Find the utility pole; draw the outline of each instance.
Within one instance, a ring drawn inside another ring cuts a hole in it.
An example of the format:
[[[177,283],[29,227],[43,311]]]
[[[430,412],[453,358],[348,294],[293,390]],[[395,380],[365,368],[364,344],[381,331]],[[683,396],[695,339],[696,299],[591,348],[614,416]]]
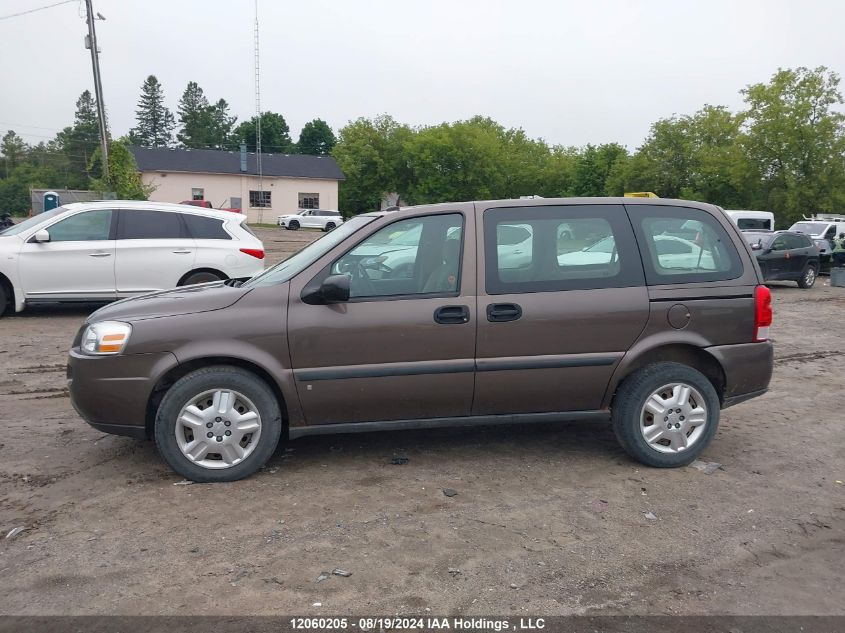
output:
[[[102,165],[103,179],[107,184],[109,180],[108,145],[106,119],[100,70],[99,65],[99,53],[94,22],[96,18],[93,9],[92,0],[85,0],[87,12],[88,38],[87,36],[86,47],[91,49],[91,53],[99,127],[102,153]]]
[[[254,81],[255,93],[256,121],[256,160],[258,176],[259,216],[259,223],[263,222],[264,207],[263,188],[263,175],[261,129],[260,79],[259,44],[258,0],[255,0],[254,46],[254,65],[255,77]]]

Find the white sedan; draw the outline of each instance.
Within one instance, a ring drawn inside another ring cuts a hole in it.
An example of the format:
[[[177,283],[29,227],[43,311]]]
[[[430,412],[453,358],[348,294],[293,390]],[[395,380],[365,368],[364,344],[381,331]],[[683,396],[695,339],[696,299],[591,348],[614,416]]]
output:
[[[253,277],[264,269],[264,249],[262,243],[245,224],[243,215],[183,205],[130,201],[100,201],[69,204],[39,214],[0,232],[0,315],[9,305],[19,312],[28,304],[43,302],[107,301],[174,287],[221,280]]]
[[[333,210],[305,209],[296,214],[278,215],[278,225],[289,230],[297,230],[300,228],[318,228],[326,232],[330,231],[342,224],[344,220],[339,211]]]

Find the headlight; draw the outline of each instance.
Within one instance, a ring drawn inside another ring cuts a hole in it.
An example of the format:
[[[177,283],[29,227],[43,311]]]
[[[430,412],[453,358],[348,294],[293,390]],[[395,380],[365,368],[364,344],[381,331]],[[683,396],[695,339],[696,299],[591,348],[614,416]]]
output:
[[[131,328],[130,324],[113,321],[104,321],[89,325],[83,333],[80,346],[84,353],[100,355],[118,354],[123,351],[129,339]]]

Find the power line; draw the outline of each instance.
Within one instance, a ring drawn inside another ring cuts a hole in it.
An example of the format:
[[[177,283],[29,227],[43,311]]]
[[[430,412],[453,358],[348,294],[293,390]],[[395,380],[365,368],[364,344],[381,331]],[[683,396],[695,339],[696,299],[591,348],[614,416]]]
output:
[[[62,0],[64,1],[53,3],[55,4],[46,5],[17,13],[0,16],[0,20],[4,20],[22,16],[43,10],[78,1],[79,0]]]

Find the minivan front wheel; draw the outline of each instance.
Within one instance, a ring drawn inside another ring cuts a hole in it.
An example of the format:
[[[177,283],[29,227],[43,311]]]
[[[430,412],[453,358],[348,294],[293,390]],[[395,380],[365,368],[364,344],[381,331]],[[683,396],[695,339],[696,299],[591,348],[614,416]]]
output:
[[[702,373],[688,366],[677,363],[664,362],[647,366],[635,372],[625,380],[615,396],[612,414],[614,431],[621,445],[630,456],[647,465],[655,467],[675,467],[687,465],[697,458],[710,442],[717,429],[720,415],[720,402],[714,386]]]
[[[236,367],[214,366],[192,372],[177,381],[166,393],[159,408],[155,423],[155,439],[160,452],[169,465],[180,475],[197,482],[220,482],[237,480],[253,474],[271,457],[278,443],[282,428],[281,411],[275,395],[266,383],[254,374]]]

